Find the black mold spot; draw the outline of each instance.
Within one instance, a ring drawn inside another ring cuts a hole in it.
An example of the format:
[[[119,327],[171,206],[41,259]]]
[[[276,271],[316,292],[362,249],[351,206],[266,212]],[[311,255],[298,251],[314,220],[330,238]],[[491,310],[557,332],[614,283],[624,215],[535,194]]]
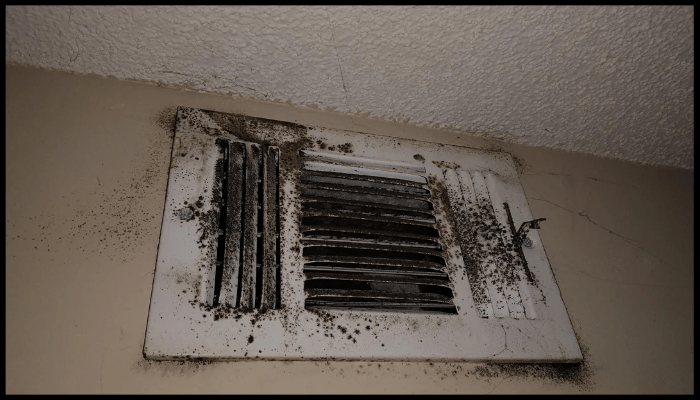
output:
[[[457,169],[460,167],[455,163],[451,162],[437,161],[433,161],[433,164],[442,169]]]
[[[176,115],[177,111],[175,107],[167,107],[157,113],[156,120],[156,124],[162,129],[169,134],[170,138],[174,137],[175,132],[176,120]]]
[[[517,173],[521,175],[529,168],[529,164],[526,162],[521,158],[511,154],[512,157],[516,168]]]
[[[353,153],[353,145],[350,143],[344,143],[346,144],[338,145],[338,148],[341,152],[346,153]]]
[[[583,361],[579,363],[492,363],[476,367],[474,371],[477,376],[489,378],[491,377],[508,376],[517,377],[528,380],[537,379],[559,384],[570,384],[578,387],[580,391],[592,391],[594,384],[594,368],[592,362],[590,361],[589,348],[583,344],[577,334],[576,336],[579,342],[583,356]]]

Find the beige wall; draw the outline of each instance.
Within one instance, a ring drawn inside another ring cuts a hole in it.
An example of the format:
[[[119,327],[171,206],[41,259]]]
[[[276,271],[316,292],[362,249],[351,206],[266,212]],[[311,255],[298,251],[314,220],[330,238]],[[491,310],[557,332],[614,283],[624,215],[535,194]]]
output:
[[[6,369],[7,393],[194,392],[232,393],[247,392],[386,392],[549,393],[585,391],[623,393],[693,393],[693,171],[644,166],[543,149],[502,144],[427,129],[293,106],[229,98],[106,79],[8,66],[6,97]],[[431,140],[444,143],[502,148],[521,160],[523,185],[534,216],[547,218],[540,233],[575,329],[589,357],[585,369],[570,379],[560,380],[505,368],[490,378],[474,364],[331,362],[245,362],[202,364],[157,363],[144,360],[141,356],[165,194],[171,139],[158,121],[165,109],[181,105],[213,109],[320,126]]]

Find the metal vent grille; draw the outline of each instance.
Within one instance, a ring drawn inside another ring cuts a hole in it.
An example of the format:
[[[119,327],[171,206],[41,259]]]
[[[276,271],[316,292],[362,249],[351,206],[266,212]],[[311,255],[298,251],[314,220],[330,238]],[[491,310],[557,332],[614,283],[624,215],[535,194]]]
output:
[[[299,125],[241,115],[179,107],[177,115],[164,212],[143,352],[150,359],[233,359],[250,358],[294,360],[304,359],[553,362],[581,361],[582,356],[546,254],[536,229],[540,220],[534,221],[510,154]]]
[[[204,287],[214,295],[205,296],[209,301],[207,305],[246,309],[272,309],[280,307],[279,234],[279,148],[247,142],[217,139],[216,144],[219,151],[215,169],[215,177],[212,191],[214,203],[221,205],[213,210],[215,220],[219,221],[218,235],[212,235],[210,249],[216,252],[216,273],[209,275]]]
[[[456,220],[456,226],[473,297],[478,315],[483,318],[493,316],[497,318],[536,319],[533,297],[529,285],[533,280],[518,241],[508,203],[501,199],[493,174],[479,172],[449,169],[443,169],[450,203]]]
[[[408,163],[396,162],[301,150],[301,187],[302,213],[301,226],[305,276],[304,289],[306,294],[305,307],[314,307],[456,313],[450,281],[447,275],[432,205],[423,166]]]

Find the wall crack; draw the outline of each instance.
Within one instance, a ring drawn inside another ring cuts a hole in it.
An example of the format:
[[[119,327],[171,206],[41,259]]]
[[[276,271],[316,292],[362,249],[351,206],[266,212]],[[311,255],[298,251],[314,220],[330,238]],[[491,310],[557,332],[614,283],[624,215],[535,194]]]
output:
[[[599,224],[594,221],[586,214],[586,210],[584,210],[580,212],[579,211],[578,215],[585,218],[592,224],[602,229],[615,236],[619,237],[628,243],[639,249],[643,251],[654,258],[658,259],[660,258],[656,256],[636,243],[636,242],[631,239],[617,233]],[[576,213],[573,210],[566,208],[548,200],[539,198],[532,198],[529,200],[533,200],[546,202],[566,211],[572,213]]]
[[[609,233],[613,235],[617,236],[621,238],[630,244],[634,246],[655,258],[658,259],[656,256],[640,246],[635,242],[631,239],[617,233],[591,220],[589,216],[587,215],[585,210],[579,212],[578,215],[586,218],[589,222],[598,227],[605,230]]]
[[[504,326],[502,324],[501,327],[504,333],[504,349],[497,353],[492,356],[493,357],[497,356],[508,350],[507,341],[507,332]]]

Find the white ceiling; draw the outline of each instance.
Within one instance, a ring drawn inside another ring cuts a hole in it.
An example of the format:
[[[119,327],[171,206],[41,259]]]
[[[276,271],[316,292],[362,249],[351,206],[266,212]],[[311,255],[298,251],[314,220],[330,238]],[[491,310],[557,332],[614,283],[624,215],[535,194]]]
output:
[[[11,7],[6,7],[6,61],[52,69],[159,82],[195,89],[318,107],[458,131],[523,144],[569,150],[652,164],[694,169],[694,7],[212,7]]]

